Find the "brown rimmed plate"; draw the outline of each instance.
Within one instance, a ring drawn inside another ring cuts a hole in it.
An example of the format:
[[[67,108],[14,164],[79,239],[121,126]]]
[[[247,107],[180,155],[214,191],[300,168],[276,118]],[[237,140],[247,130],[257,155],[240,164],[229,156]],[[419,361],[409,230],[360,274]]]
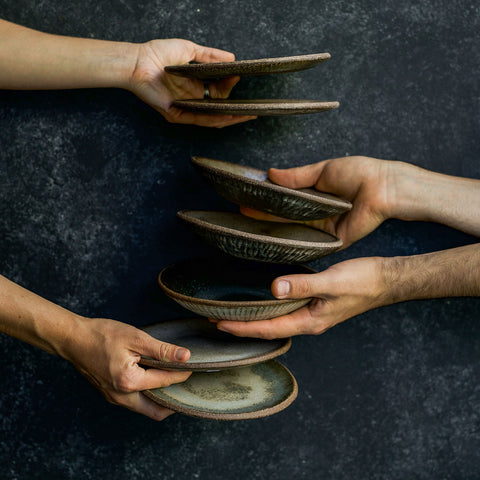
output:
[[[191,318],[166,321],[142,328],[146,333],[159,340],[187,348],[191,351],[190,359],[186,362],[164,362],[145,357],[141,358],[140,363],[147,366],[172,370],[197,371],[206,371],[217,370],[259,363],[272,359],[288,351],[291,345],[291,339],[264,340],[260,339],[237,337],[218,330],[215,325],[204,318]]]
[[[222,320],[249,321],[269,319],[289,313],[307,304],[312,298],[300,299],[288,299],[278,300],[272,294],[270,288],[274,279],[280,276],[294,274],[307,274],[316,273],[312,269],[302,266],[263,264],[232,259],[207,258],[182,261],[168,266],[159,273],[159,284],[165,294],[187,309],[202,316]]]
[[[327,60],[332,56],[328,53],[319,53],[317,54],[312,54],[282,57],[258,59],[244,60],[229,62],[203,63],[193,63],[180,65],[166,66],[165,71],[170,74],[203,80],[206,80],[238,76],[261,75],[294,72],[304,70],[312,67]]]
[[[178,212],[177,216],[191,226],[193,230],[208,242],[225,252],[236,257],[264,262],[289,264],[306,262],[314,260],[338,250],[342,245],[342,240],[326,232],[296,223],[282,223],[257,220],[232,212],[182,210]]]
[[[300,221],[308,221],[321,219],[350,210],[352,206],[350,202],[330,194],[321,192],[311,188],[293,189],[278,185],[268,180],[268,172],[255,168],[236,164],[229,162],[200,157],[192,157],[192,163],[215,189],[217,193],[233,203],[276,215],[288,219]]]
[[[187,100],[177,100],[173,102],[173,106],[180,109],[196,113],[207,114],[245,115],[264,116],[275,116],[305,114],[318,113],[338,108],[339,102],[327,102],[312,100],[274,99],[260,99],[244,100],[222,99],[189,99]]]
[[[276,360],[248,366],[234,368],[212,373],[194,372],[185,382],[157,389],[147,390],[142,393],[158,404],[177,412],[196,417],[220,420],[240,420],[265,417],[279,412],[289,406],[295,399],[298,393],[298,387],[295,379],[288,369]]]

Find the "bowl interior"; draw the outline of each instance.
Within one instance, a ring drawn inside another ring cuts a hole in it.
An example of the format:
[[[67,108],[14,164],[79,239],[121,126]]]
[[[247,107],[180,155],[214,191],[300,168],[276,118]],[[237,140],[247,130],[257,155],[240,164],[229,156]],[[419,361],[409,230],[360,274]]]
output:
[[[205,222],[213,226],[228,228],[252,235],[259,235],[293,241],[300,242],[305,242],[317,244],[333,244],[339,242],[339,239],[334,236],[322,231],[296,223],[284,223],[263,221],[250,218],[237,213],[227,212],[203,211],[184,211],[182,215]]]
[[[162,271],[160,277],[160,283],[172,291],[191,297],[219,301],[234,302],[276,300],[270,290],[271,283],[276,278],[283,275],[313,273],[311,269],[301,266],[266,264],[257,264],[253,262],[235,261],[220,261],[216,259],[202,259],[190,260],[171,265]]]

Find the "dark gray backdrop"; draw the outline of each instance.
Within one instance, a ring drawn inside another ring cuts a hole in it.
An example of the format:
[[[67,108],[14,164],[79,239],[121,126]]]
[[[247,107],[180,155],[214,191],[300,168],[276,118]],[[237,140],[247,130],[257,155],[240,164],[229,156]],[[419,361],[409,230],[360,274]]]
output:
[[[479,38],[480,18],[478,2],[453,0],[405,1],[347,0],[279,2],[272,0],[240,1],[53,0],[49,1],[0,1],[0,17],[52,33],[140,42],[155,38],[179,37],[233,51],[239,59],[329,51],[333,59],[307,72],[241,80],[234,93],[235,97],[276,97],[339,100],[341,108],[324,114],[284,118],[266,118],[220,131],[167,124],[161,116],[128,92],[103,90],[59,92],[0,92],[0,262],[2,274],[57,303],[84,315],[112,317],[138,326],[186,314],[160,293],[155,280],[160,267],[179,259],[212,252],[175,219],[175,211],[184,208],[234,209],[209,189],[190,167],[189,156],[196,154],[262,167],[300,165],[331,157],[358,154],[402,160],[445,173],[479,178]],[[299,380],[299,398],[284,412],[262,420],[218,423],[175,415],[161,424],[109,404],[68,363],[4,335],[0,337],[0,478],[204,479],[323,478],[333,479],[478,478],[480,441],[479,338],[480,301],[473,299],[445,299],[401,304],[368,313],[344,323],[321,336],[296,338],[291,351],[282,358]],[[312,266],[320,269],[344,259],[373,255],[409,255],[473,243],[476,239],[437,225],[389,221],[363,241]]]

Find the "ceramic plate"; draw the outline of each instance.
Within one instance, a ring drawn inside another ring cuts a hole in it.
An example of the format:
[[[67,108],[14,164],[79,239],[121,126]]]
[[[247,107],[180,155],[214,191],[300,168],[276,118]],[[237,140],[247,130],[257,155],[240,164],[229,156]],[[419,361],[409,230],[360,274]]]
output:
[[[237,420],[264,417],[278,412],[289,406],[296,398],[298,391],[296,380],[286,367],[273,359],[267,362],[254,365],[229,369],[214,373],[193,373],[184,383],[176,384],[163,388],[148,390],[143,392],[148,398],[161,405],[174,411],[201,418],[209,418],[219,420]]]
[[[197,113],[208,114],[246,115],[265,116],[290,115],[316,113],[338,108],[339,102],[324,102],[312,100],[270,99],[243,100],[221,99],[190,99],[188,100],[175,100],[172,105],[180,109]]]
[[[142,329],[156,339],[190,349],[191,358],[186,363],[163,362],[142,356],[140,363],[152,367],[191,371],[199,371],[216,370],[259,363],[276,357],[288,351],[291,345],[291,339],[265,340],[250,338],[240,338],[220,331],[206,319],[194,318],[168,321],[149,326]]]
[[[178,217],[192,226],[193,230],[209,243],[219,248],[223,251],[233,256],[256,261],[279,263],[298,263],[311,261],[338,250],[342,245],[342,241],[336,237],[325,232],[301,224],[260,221],[235,213],[229,212],[199,211],[185,210],[177,213]]]
[[[277,300],[272,294],[270,289],[272,281],[280,275],[314,273],[314,270],[301,266],[296,266],[261,264],[232,259],[207,258],[183,261],[169,266],[162,270],[159,276],[159,283],[164,293],[187,309],[200,315],[211,318],[240,321],[246,321],[268,319],[289,313],[307,304],[312,299],[293,299]]]
[[[259,75],[293,72],[310,68],[330,58],[331,57],[329,53],[314,54],[273,58],[235,61],[231,62],[211,63],[195,63],[171,66],[166,66],[165,71],[170,74],[204,80],[222,78],[236,76]]]
[[[220,195],[234,203],[289,219],[303,221],[307,221],[325,218],[329,216],[342,213],[351,209],[351,203],[329,194],[320,192],[312,188],[292,189],[275,184],[268,179],[268,173],[265,171],[228,162],[199,157],[193,157],[192,162],[195,166]]]

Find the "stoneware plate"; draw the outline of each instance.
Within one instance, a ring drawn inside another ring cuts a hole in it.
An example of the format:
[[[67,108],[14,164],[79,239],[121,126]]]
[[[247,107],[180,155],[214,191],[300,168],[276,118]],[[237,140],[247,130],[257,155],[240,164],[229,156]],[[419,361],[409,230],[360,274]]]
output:
[[[223,251],[233,256],[256,261],[279,263],[299,263],[311,261],[338,250],[342,245],[342,241],[336,237],[327,233],[301,224],[272,222],[256,220],[237,213],[225,212],[184,210],[177,213],[178,217],[189,224],[202,237],[209,243],[219,248]]]
[[[141,359],[140,363],[147,366],[172,370],[201,371],[217,370],[259,363],[276,357],[288,351],[291,345],[291,339],[264,340],[258,339],[237,337],[220,331],[206,319],[197,318],[168,321],[142,328],[146,332],[156,339],[190,349],[191,358],[186,363],[176,362],[164,362],[145,357]]]
[[[177,100],[173,102],[173,106],[183,110],[197,113],[208,114],[244,115],[267,116],[290,115],[318,113],[338,108],[339,102],[324,102],[313,100],[271,99],[241,100],[225,99],[190,99],[188,100]]]
[[[268,179],[268,173],[265,171],[228,162],[199,157],[192,157],[192,163],[213,186],[217,193],[233,203],[276,215],[288,219],[303,221],[321,219],[350,210],[352,206],[350,202],[329,194],[320,192],[312,188],[292,189],[275,184]]]
[[[289,313],[307,304],[312,299],[289,299],[281,300],[275,299],[270,290],[272,281],[279,276],[293,274],[304,274],[315,273],[312,269],[302,266],[277,265],[261,264],[232,259],[205,258],[184,261],[170,265],[161,271],[159,275],[159,284],[165,294],[187,309],[198,314],[209,318],[242,321],[247,321],[268,319]]]
[[[273,58],[245,60],[229,62],[209,63],[195,63],[171,66],[166,66],[165,71],[170,74],[204,80],[230,77],[235,76],[260,75],[279,73],[285,73],[298,71],[310,68],[322,62],[327,60],[331,57],[329,53],[320,53],[318,54],[313,54]]]
[[[208,418],[219,420],[238,420],[265,417],[279,412],[289,406],[296,398],[298,391],[296,380],[286,367],[274,360],[254,365],[229,369],[213,373],[195,372],[183,383],[177,384],[162,388],[147,390],[142,393],[155,402],[169,409],[195,417]]]

